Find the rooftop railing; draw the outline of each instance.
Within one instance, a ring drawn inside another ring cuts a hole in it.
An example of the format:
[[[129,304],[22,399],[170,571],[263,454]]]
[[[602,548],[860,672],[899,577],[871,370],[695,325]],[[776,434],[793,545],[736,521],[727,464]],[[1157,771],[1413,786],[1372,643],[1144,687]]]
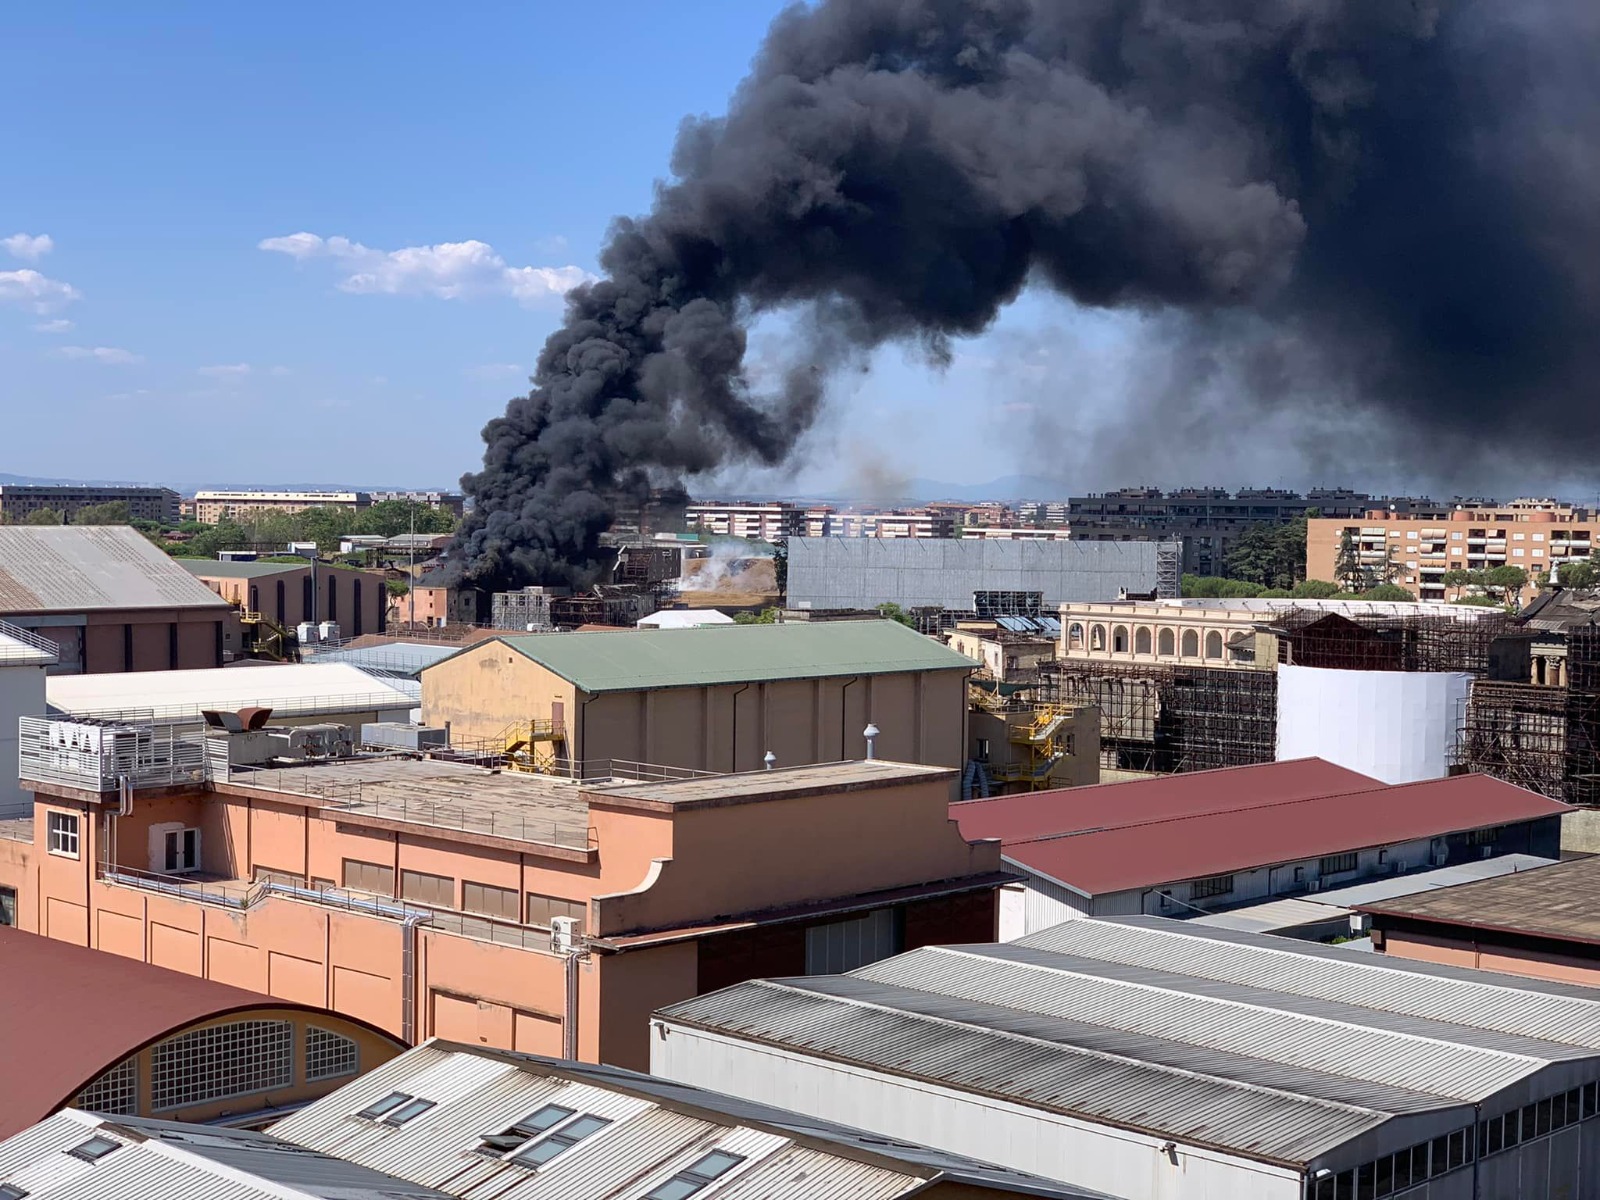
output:
[[[51,664],[59,661],[59,648],[56,643],[25,628],[0,620],[0,664],[37,661],[39,654],[47,655]]]
[[[76,789],[105,793],[117,790],[122,779],[134,787],[171,786],[204,781],[206,774],[204,735],[199,729],[153,722],[132,722],[26,717],[19,718],[19,777],[29,781],[58,783]]]

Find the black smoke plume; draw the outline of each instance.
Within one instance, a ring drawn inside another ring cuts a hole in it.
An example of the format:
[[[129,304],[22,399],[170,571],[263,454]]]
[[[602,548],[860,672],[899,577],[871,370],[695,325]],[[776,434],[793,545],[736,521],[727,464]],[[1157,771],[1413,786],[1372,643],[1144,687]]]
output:
[[[1417,457],[1491,438],[1503,453],[1562,463],[1600,448],[1594,403],[1600,356],[1595,318],[1600,271],[1600,4],[1579,0],[826,0],[782,13],[723,118],[686,121],[651,214],[618,221],[600,258],[605,277],[570,294],[564,325],[544,345],[530,391],[486,426],[484,468],[462,480],[475,505],[459,541],[466,570],[492,586],[584,580],[617,504],[729,461],[782,462],[817,416],[830,370],[887,340],[919,340],[936,359],[953,339],[983,331],[1027,283],[1050,287],[1080,305],[1134,308],[1178,320],[1186,336],[1290,348],[1327,386],[1276,397],[1276,368],[1247,371],[1240,405],[1342,404],[1406,441]],[[796,368],[778,384],[758,389],[745,369],[747,323],[769,311],[793,312],[806,340]],[[1160,404],[1183,406],[1182,388],[1165,392]]]

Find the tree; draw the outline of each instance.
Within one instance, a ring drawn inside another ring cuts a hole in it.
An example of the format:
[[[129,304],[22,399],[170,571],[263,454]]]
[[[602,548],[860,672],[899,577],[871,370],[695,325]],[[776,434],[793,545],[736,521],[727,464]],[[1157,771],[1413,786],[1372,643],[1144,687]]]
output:
[[[1446,587],[1470,589],[1461,599],[1465,600],[1472,596],[1483,596],[1492,604],[1502,605],[1508,609],[1515,609],[1529,577],[1523,568],[1506,565],[1486,569],[1453,569],[1443,573],[1442,582]]]
[[[1410,602],[1415,601],[1416,597],[1404,587],[1387,582],[1377,584],[1361,593],[1361,599],[1379,601],[1402,602]]]
[[[775,586],[777,592],[780,597],[787,598],[788,550],[787,539],[781,539],[774,543],[773,563]]]
[[[59,512],[46,508],[41,508],[28,513],[23,519],[21,523],[25,525],[38,526],[51,526],[63,524],[62,516]]]
[[[1334,578],[1345,590],[1358,591],[1366,581],[1366,573],[1361,563],[1352,532],[1347,528],[1342,531],[1334,567]]]
[[[1592,557],[1588,559],[1576,559],[1560,563],[1555,572],[1555,583],[1564,588],[1593,588],[1600,584],[1600,564]]]
[[[1335,595],[1341,590],[1337,584],[1325,581],[1306,579],[1296,584],[1290,593],[1294,598],[1313,599],[1326,599]]]
[[[1219,598],[1258,598],[1264,589],[1259,583],[1238,579],[1225,579],[1218,590]]]
[[[81,506],[71,521],[74,525],[94,526],[127,525],[131,523],[131,515],[128,503],[124,501],[112,501],[101,504]]]
[[[911,616],[899,605],[892,602],[885,602],[876,606],[876,611],[885,618],[900,623],[909,627],[914,627],[914,622]]]
[[[779,610],[775,608],[767,608],[758,613],[746,612],[735,613],[734,622],[742,625],[761,624],[776,624]]]
[[[1227,577],[1271,588],[1290,588],[1305,575],[1306,524],[1303,517],[1285,524],[1275,525],[1263,522],[1254,525],[1232,543],[1226,558]]]
[[[1464,606],[1489,607],[1501,607],[1500,602],[1490,596],[1479,594],[1468,594],[1460,597],[1452,602],[1457,605]]]
[[[410,586],[406,581],[398,579],[390,579],[386,581],[386,589],[389,595],[396,597],[400,597],[406,595],[410,590]]]

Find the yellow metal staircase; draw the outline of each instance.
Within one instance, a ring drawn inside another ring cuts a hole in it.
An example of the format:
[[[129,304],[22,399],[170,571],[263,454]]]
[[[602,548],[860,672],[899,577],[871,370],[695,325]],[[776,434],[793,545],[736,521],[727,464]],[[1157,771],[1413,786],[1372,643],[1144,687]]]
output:
[[[562,757],[565,740],[563,726],[551,719],[533,719],[510,724],[497,739],[503,744],[506,764],[510,769],[532,773],[552,773]]]
[[[1071,707],[1054,704],[1041,704],[1035,707],[1031,721],[1008,726],[1007,741],[1024,751],[1015,762],[989,767],[990,778],[998,782],[1027,782],[1034,791],[1052,787],[1052,772],[1057,763],[1072,752],[1070,741],[1064,730],[1074,717],[1076,710]]]

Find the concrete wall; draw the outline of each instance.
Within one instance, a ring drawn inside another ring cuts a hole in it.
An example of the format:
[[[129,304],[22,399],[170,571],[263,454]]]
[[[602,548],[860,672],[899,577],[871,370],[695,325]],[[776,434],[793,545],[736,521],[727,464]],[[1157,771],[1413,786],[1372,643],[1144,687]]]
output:
[[[312,569],[285,564],[282,571],[251,578],[196,572],[196,577],[228,602],[255,611],[291,629],[304,621],[337,621],[342,637],[352,637],[384,631],[388,599],[383,572],[318,565],[316,572],[315,611],[308,602],[307,585]],[[281,605],[278,583],[283,583]]]
[[[612,759],[726,772],[761,769],[768,750],[785,766],[860,758],[866,753],[862,732],[869,722],[879,725],[878,758],[956,768],[965,758],[966,682],[960,671],[935,671],[610,692],[592,696],[499,642],[486,642],[422,672],[423,720],[430,725],[449,725],[455,743],[498,738],[512,723],[559,716],[566,730],[568,754],[590,764]]]
[[[42,665],[21,663],[9,665],[0,664],[0,817],[32,815],[32,797],[21,788],[18,782],[19,770],[19,719],[23,716],[37,716],[45,713],[45,682],[46,668]]]
[[[936,606],[961,611],[972,611],[976,591],[1034,591],[1042,593],[1047,612],[1063,602],[1116,600],[1123,589],[1148,592],[1157,588],[1157,542],[1018,541],[933,539],[825,538],[791,538],[788,545],[788,602],[791,608],[870,608],[889,601],[905,607]]]

